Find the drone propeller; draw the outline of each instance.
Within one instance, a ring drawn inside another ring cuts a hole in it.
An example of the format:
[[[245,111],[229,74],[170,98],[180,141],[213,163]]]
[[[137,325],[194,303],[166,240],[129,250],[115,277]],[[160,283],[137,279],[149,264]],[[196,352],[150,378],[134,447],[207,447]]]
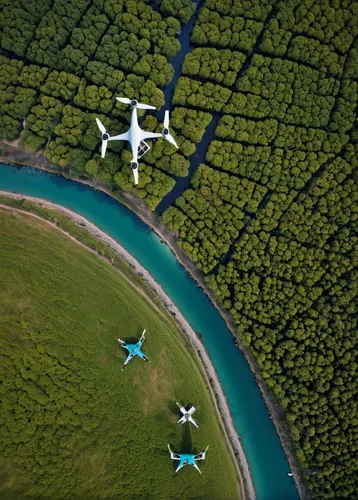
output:
[[[170,134],[169,129],[169,112],[167,109],[165,112],[164,120],[163,125],[164,123],[164,127],[162,131],[162,135],[164,139],[165,139],[172,144],[177,148],[178,148],[178,146],[172,135]]]
[[[148,104],[137,103],[136,107],[139,109],[154,109],[155,111],[156,107],[155,106],[147,105]]]
[[[144,109],[156,109],[155,107],[147,104],[143,104],[138,102],[137,100],[133,99],[126,98],[116,97],[117,100],[125,104],[130,104],[133,108]]]
[[[129,98],[125,98],[124,96],[124,98],[116,97],[117,100],[125,104],[131,104],[131,100]]]
[[[96,118],[96,120],[98,127],[100,130],[102,134],[102,146],[101,157],[104,158],[105,156],[106,151],[108,143],[108,140],[110,137],[106,130],[104,126],[98,118]]]

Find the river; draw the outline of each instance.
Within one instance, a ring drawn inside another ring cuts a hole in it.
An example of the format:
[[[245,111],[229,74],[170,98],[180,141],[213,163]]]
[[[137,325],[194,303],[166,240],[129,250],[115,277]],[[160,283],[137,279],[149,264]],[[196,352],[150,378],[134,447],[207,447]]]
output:
[[[227,399],[236,429],[240,436],[250,468],[258,500],[291,500],[299,498],[293,480],[287,474],[290,469],[277,434],[253,375],[242,353],[234,346],[230,332],[222,318],[203,292],[178,261],[167,245],[162,243],[159,237],[132,212],[126,207],[105,194],[92,188],[71,180],[29,167],[16,167],[0,164],[0,189],[42,198],[66,207],[82,215],[116,240],[142,264],[170,297],[194,329],[199,332],[218,375]]]

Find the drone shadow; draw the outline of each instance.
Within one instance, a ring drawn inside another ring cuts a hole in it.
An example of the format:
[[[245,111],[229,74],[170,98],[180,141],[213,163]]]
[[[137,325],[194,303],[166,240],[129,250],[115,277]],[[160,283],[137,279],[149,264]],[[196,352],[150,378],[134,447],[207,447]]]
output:
[[[177,406],[175,401],[172,401],[170,400],[166,402],[166,405],[170,412],[175,415],[179,417],[179,408]]]
[[[120,339],[127,343],[128,344],[136,344],[139,340],[139,338],[135,337],[127,337],[122,339]]]
[[[181,453],[191,453],[192,451],[192,442],[191,431],[189,422],[187,422],[182,425],[183,429],[182,439],[181,444]]]
[[[136,336],[122,337],[121,336],[121,340],[122,340],[128,344],[136,344],[139,340],[140,339],[143,332],[143,328],[142,327],[138,327],[136,331]]]

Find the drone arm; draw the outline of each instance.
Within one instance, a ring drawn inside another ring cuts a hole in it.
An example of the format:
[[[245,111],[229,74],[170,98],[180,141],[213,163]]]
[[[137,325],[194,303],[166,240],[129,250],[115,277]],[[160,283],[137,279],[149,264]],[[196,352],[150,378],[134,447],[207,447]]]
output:
[[[138,166],[134,167],[136,168],[132,168],[133,175],[134,177],[134,181],[135,185],[137,185],[139,180],[138,171]]]
[[[125,141],[129,141],[129,139],[128,132],[125,132],[125,133],[117,135],[118,136],[109,137],[108,141],[121,140]]]
[[[202,452],[195,456],[194,458],[195,462],[197,460],[204,460],[206,458],[206,454],[207,450],[209,447],[208,445],[204,452]]]
[[[194,462],[193,466],[197,469],[200,474],[202,474],[197,464]]]
[[[120,344],[121,344],[122,347],[126,348],[127,346],[126,342],[123,341],[119,338],[117,338],[117,342]]]
[[[124,364],[126,365],[134,358],[133,354],[129,353],[126,360]]]
[[[134,359],[135,356],[133,354],[129,353],[126,359],[121,368],[122,371],[132,359]]]
[[[146,330],[145,328],[141,336],[140,341],[141,345],[143,343],[145,339],[145,334]]]
[[[186,420],[185,415],[183,415],[177,422],[177,424],[184,424]]]
[[[186,412],[187,414],[186,409],[186,408],[181,405],[177,402],[176,403],[179,408],[181,410],[179,411],[183,414],[181,415],[185,415]]]
[[[189,419],[192,424],[197,428],[199,427],[198,425],[192,417],[193,416],[189,416]]]
[[[177,469],[175,470],[175,474],[176,473],[182,468],[184,464],[183,465],[182,460],[178,465]],[[180,458],[177,459],[180,460]]]
[[[136,354],[141,358],[146,361],[149,361],[149,358],[145,355],[139,350]]]
[[[170,453],[171,459],[174,460],[180,460],[180,456],[172,451],[169,444],[168,445],[168,449]]]
[[[146,131],[142,131],[141,136],[141,140],[152,139],[163,137],[162,134],[163,133],[158,133]]]

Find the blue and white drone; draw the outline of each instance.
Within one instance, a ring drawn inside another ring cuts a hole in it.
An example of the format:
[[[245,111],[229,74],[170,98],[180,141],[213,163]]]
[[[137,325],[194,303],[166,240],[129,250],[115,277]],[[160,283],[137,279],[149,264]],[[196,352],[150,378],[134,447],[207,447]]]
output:
[[[123,347],[128,350],[128,355],[126,360],[122,366],[122,370],[126,367],[129,362],[133,360],[135,356],[139,356],[140,357],[146,361],[149,361],[149,358],[141,351],[141,347],[145,339],[145,333],[146,331],[145,328],[140,339],[136,344],[128,344],[120,339],[121,338],[117,338],[117,342]]]
[[[168,447],[170,454],[172,460],[179,460],[180,462],[176,470],[175,469],[175,473],[179,471],[180,469],[186,465],[191,465],[196,468],[199,472],[201,475],[201,472],[199,468],[196,463],[196,461],[200,460],[204,460],[206,457],[206,453],[209,446],[204,450],[206,451],[201,452],[198,454],[178,454],[172,451],[169,444],[168,443]]]

